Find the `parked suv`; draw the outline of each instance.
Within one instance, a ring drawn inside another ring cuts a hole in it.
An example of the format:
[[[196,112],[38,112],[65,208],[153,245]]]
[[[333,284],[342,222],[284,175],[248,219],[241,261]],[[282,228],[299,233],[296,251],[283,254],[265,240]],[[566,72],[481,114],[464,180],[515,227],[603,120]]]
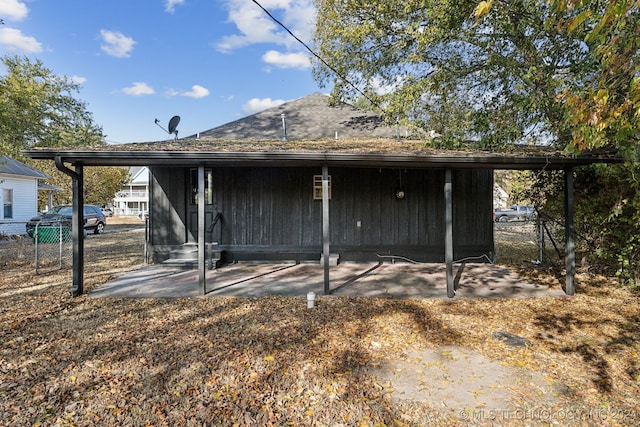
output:
[[[30,219],[26,225],[26,232],[32,238],[36,225],[40,224],[40,226],[51,225],[57,224],[61,222],[65,222],[70,224],[72,217],[73,205],[60,205],[52,207],[49,211]],[[106,219],[99,206],[89,205],[84,205],[84,230],[93,230],[93,234],[103,234],[106,224]]]

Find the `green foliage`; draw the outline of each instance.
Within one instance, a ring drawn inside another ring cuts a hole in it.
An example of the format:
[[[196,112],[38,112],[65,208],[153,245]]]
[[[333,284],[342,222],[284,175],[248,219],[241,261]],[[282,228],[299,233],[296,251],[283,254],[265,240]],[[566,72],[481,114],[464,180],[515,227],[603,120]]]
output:
[[[640,173],[640,166],[636,163],[622,165],[595,165],[578,169],[574,173],[575,219],[578,246],[578,250],[596,270],[618,275],[622,282],[634,286],[640,285],[640,200],[637,180]],[[563,172],[544,172],[535,175],[535,183],[522,193],[525,197],[537,198],[541,213],[562,225],[560,218],[564,217],[564,186]],[[562,228],[558,229],[561,238]]]
[[[116,193],[122,190],[123,186],[127,183],[130,177],[129,169],[125,167],[91,167],[84,170],[84,195],[85,203],[94,204],[102,206],[106,205],[112,201]]]
[[[365,3],[355,1],[317,0],[318,20],[315,39],[316,51],[342,75],[348,76],[355,85],[369,92],[384,87],[387,93],[380,96],[387,115],[393,118],[411,122],[428,131],[432,129],[443,135],[444,145],[459,145],[471,137],[484,149],[498,148],[512,142],[534,142],[540,139],[556,138],[566,144],[569,133],[565,126],[565,112],[561,103],[554,101],[568,80],[578,79],[593,68],[582,40],[546,24],[552,10],[545,2],[526,0],[485,2],[476,9],[477,3],[457,0],[424,0],[392,1],[375,0]],[[316,79],[323,84],[334,83],[333,94],[339,98],[356,97],[356,92],[319,63],[314,69]],[[570,73],[559,73],[570,68]]]
[[[6,74],[0,77],[0,152],[22,161],[50,175],[49,183],[60,187],[64,190],[54,193],[54,204],[70,203],[72,194],[70,178],[57,170],[53,162],[39,162],[23,158],[20,150],[36,147],[89,147],[104,144],[102,129],[93,123],[91,114],[86,108],[86,104],[73,96],[79,91],[79,86],[64,76],[56,76],[39,61],[15,56],[1,58],[7,70]],[[84,190],[86,203],[104,205],[111,201],[115,193],[120,190],[128,178],[128,169],[115,168],[85,168],[85,181]],[[41,200],[39,208],[43,208],[46,202]]]
[[[365,92],[379,93],[380,103],[393,121],[399,119],[442,134],[443,145],[455,146],[472,137],[482,149],[498,149],[510,143],[552,142],[571,151],[616,146],[635,156],[640,115],[640,69],[638,63],[640,44],[638,2],[619,0],[604,2],[593,0],[496,0],[475,2],[455,0],[413,0],[399,1],[373,0],[365,3],[353,0],[316,0],[318,16],[315,38],[316,51],[336,70]],[[358,96],[354,89],[318,62],[314,67],[315,78],[322,84],[334,83],[333,93],[336,98],[349,99]]]
[[[494,182],[501,186],[509,195],[508,204],[530,205],[539,208],[544,203],[539,194],[534,194],[529,191],[536,179],[535,174],[531,171],[509,170],[510,171],[501,170],[494,173]]]
[[[6,74],[0,77],[0,148],[2,152],[15,158],[21,159],[20,150],[33,147],[92,146],[102,143],[103,137],[101,128],[93,124],[91,114],[87,111],[84,103],[74,98],[74,94],[79,91],[79,86],[66,77],[56,76],[39,61],[32,61],[27,58],[16,57],[2,57],[2,62],[7,70]]]
[[[115,194],[120,191],[130,178],[129,169],[125,167],[84,167],[83,171],[84,183],[84,199],[86,204],[93,204],[101,206],[108,205],[113,199]],[[40,160],[31,160],[31,165],[52,177],[46,182],[59,187],[63,190],[53,193],[53,204],[68,204],[72,202],[72,182],[68,176],[58,170],[53,162]],[[39,201],[39,210],[43,210],[48,201],[43,198]]]
[[[441,148],[456,148],[472,140],[479,149],[501,150],[513,143],[549,143],[571,154],[588,150],[615,149],[628,161],[625,166],[597,166],[576,172],[576,221],[588,253],[596,255],[591,261],[605,267],[614,267],[624,280],[638,284],[640,240],[640,184],[637,178],[640,128],[640,2],[627,0],[499,0],[477,1],[445,0],[368,1],[342,0],[316,0],[318,16],[315,38],[316,51],[335,69],[362,90],[379,94],[379,102],[389,117],[411,123],[425,131],[436,130],[443,137],[431,143]],[[563,218],[563,173],[544,172],[521,177],[511,190],[514,200],[527,200],[558,218]],[[356,96],[356,91],[320,64],[314,64],[315,78],[322,84],[334,83],[333,96],[342,99]],[[527,186],[528,179],[534,179],[536,186]]]
[[[572,132],[571,148],[581,150],[612,146],[619,148],[620,152],[633,162],[637,161],[638,132],[640,115],[640,33],[637,26],[640,21],[640,2],[625,0],[597,1],[571,0],[552,0],[552,12],[548,25],[557,28],[564,33],[582,40],[594,66],[590,73],[583,74],[581,79],[565,85],[557,99],[563,103]]]

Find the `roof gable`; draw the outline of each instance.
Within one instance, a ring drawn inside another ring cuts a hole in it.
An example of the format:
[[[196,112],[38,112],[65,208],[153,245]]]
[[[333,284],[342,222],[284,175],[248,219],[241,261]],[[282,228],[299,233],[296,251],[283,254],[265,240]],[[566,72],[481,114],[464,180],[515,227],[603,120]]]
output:
[[[128,183],[129,185],[134,184],[138,184],[142,185],[144,184],[148,184],[148,176],[149,172],[148,167],[144,166],[135,166],[130,168],[130,179]]]
[[[199,137],[227,139],[242,139],[281,140],[283,136],[283,113],[286,127],[286,135],[288,139],[298,140],[311,139],[374,137],[383,138],[396,138],[397,129],[386,125],[382,117],[373,113],[358,109],[348,104],[342,103],[331,105],[329,96],[318,93],[309,95],[220,126],[199,133]]]
[[[30,177],[38,179],[46,179],[50,177],[42,172],[30,167],[25,164],[10,157],[6,156],[2,156],[0,159],[0,173],[4,174],[15,175]]]

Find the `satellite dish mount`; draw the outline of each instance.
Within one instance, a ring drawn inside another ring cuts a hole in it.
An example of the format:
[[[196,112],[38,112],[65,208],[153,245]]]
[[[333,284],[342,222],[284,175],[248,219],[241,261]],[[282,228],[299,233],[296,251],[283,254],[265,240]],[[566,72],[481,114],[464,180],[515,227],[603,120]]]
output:
[[[178,137],[178,132],[177,127],[180,121],[180,117],[176,115],[171,118],[168,125],[168,130],[163,128],[159,123],[159,119],[155,119],[155,124],[166,132],[170,134],[174,134],[177,141]]]

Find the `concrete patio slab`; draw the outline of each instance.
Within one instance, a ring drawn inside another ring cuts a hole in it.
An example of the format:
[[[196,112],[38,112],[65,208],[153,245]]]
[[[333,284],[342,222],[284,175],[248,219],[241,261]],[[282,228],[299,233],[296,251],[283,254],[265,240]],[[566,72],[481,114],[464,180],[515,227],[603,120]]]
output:
[[[383,298],[428,298],[447,299],[446,284],[446,273],[444,264],[414,264],[404,263],[388,264],[344,263],[330,268],[331,295],[339,296]],[[308,292],[313,292],[320,296],[324,295],[324,278],[322,265],[316,264],[289,264],[237,263],[207,272],[206,277],[207,294],[203,297],[229,296],[256,297],[271,295],[306,296]],[[138,298],[168,298],[201,297],[197,270],[185,271],[152,265],[145,266],[99,286],[89,293],[91,297]],[[538,284],[525,282],[514,273],[503,267],[489,264],[459,264],[454,266],[456,289],[456,298],[524,298],[566,295],[560,288],[554,289]]]

